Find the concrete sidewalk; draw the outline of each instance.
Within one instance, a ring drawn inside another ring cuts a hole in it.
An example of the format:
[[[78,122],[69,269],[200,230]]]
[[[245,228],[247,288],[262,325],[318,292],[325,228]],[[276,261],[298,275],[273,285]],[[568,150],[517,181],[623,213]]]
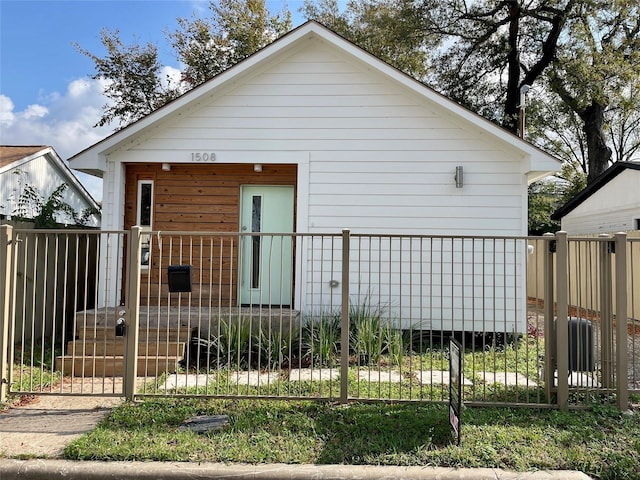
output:
[[[224,480],[302,480],[417,480],[587,480],[591,478],[581,472],[563,471],[544,471],[519,473],[507,472],[497,469],[464,469],[425,467],[405,467],[334,465],[285,465],[281,464],[255,465],[232,465],[209,463],[139,462],[75,462],[63,460],[20,460],[0,459],[0,480],[26,479],[33,480],[53,480],[57,479],[76,480],[130,479],[155,480],[181,480],[187,478],[191,480],[207,479]]]
[[[0,413],[0,457],[13,457],[20,456],[24,458],[33,457],[61,458],[65,447],[73,440],[94,429],[99,421],[110,412],[112,407],[122,401],[119,397],[106,398],[94,396],[75,397],[65,396],[48,396],[42,395],[31,399]]]

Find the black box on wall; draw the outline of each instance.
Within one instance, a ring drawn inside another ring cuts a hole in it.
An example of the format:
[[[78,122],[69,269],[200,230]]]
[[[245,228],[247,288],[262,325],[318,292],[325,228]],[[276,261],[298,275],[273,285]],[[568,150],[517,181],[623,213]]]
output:
[[[168,266],[168,284],[169,292],[192,292],[192,265],[174,265],[172,266]]]

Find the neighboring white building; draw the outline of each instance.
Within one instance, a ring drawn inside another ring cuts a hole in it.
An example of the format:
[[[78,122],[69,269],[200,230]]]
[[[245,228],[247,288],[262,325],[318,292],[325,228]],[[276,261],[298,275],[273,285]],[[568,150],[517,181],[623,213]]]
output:
[[[164,232],[172,230],[240,231],[243,205],[249,205],[248,195],[278,196],[278,207],[272,212],[275,230],[310,233],[337,232],[346,227],[355,233],[434,235],[527,235],[527,184],[560,169],[559,160],[430,89],[315,22],[308,22],[226,71],[142,119],[69,159],[75,169],[103,177],[103,229],[124,229],[141,222],[141,198],[150,198],[144,218],[151,230]],[[292,298],[279,301],[303,309],[309,304],[305,284],[297,286]],[[524,282],[517,281],[518,294],[508,294],[525,308]],[[296,279],[310,278],[308,273],[297,271],[309,262],[294,260]],[[517,260],[518,271],[524,274],[524,252],[510,252]],[[453,308],[468,308],[456,299]]]
[[[36,188],[41,197],[46,200],[63,182],[67,187],[63,195],[64,201],[68,204],[79,214],[85,209],[92,208],[99,212],[100,207],[52,147],[48,146],[0,146],[0,216],[7,219],[16,213],[18,198],[27,184]],[[100,227],[100,213],[89,216],[86,226]],[[58,215],[57,221],[62,224],[73,222],[67,215]]]
[[[640,230],[640,163],[630,162],[616,162],[601,175],[591,184],[553,214],[552,219],[561,220],[561,229],[572,235],[610,233],[625,231]]]

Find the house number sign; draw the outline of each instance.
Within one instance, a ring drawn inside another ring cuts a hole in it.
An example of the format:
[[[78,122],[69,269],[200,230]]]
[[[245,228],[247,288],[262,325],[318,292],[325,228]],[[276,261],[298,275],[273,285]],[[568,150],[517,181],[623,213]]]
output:
[[[191,152],[191,161],[194,162],[215,162],[216,158],[216,154],[212,152]]]

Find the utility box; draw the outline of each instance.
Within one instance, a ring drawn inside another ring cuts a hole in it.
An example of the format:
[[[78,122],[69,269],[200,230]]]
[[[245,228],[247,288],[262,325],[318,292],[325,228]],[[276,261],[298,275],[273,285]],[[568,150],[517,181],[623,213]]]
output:
[[[577,372],[590,372],[595,370],[594,353],[594,340],[592,323],[586,319],[574,317],[568,318],[569,340],[569,370]]]
[[[168,286],[169,292],[183,292],[192,293],[192,265],[174,265],[172,266],[168,266]]]

